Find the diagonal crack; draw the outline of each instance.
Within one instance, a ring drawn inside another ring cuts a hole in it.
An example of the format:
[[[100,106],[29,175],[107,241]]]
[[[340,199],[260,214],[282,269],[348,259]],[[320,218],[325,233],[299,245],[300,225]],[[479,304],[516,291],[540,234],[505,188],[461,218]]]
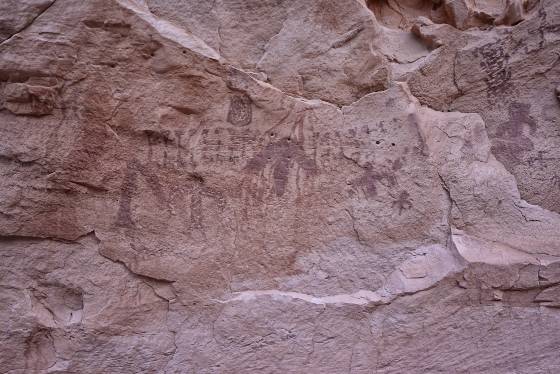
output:
[[[9,37],[0,43],[0,45],[2,45],[8,42],[19,34],[23,32],[27,29],[40,17],[46,12],[55,4],[57,0],[53,0],[46,8],[41,11],[27,23],[21,28]]]

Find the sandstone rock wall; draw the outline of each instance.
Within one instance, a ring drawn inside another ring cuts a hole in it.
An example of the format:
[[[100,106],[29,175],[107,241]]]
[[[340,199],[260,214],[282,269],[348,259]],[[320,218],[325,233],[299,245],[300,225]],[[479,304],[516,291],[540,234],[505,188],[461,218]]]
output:
[[[560,29],[560,2],[553,0],[301,0],[4,0],[0,2],[0,352],[0,373],[556,373],[560,368]]]

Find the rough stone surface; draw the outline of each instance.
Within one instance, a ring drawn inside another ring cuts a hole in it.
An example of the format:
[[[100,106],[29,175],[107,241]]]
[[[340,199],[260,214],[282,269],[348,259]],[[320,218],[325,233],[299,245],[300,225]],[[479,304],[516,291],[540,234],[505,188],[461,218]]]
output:
[[[0,373],[556,373],[560,368],[560,40],[560,2],[553,0],[368,0],[168,0],[0,0],[0,334]]]

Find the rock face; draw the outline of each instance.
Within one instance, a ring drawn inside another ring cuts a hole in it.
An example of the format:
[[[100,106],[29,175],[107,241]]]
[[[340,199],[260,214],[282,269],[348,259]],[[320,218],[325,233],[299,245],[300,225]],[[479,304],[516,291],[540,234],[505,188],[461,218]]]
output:
[[[560,369],[560,77],[560,2],[553,0],[402,0],[219,0],[203,2],[196,0],[6,0],[0,3],[0,268],[0,373],[554,373]]]

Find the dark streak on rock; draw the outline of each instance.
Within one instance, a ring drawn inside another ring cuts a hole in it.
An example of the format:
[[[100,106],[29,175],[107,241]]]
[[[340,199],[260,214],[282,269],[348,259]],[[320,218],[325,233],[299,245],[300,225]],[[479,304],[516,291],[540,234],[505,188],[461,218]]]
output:
[[[346,33],[340,38],[333,43],[331,47],[336,49],[341,47],[348,43],[354,39],[364,30],[364,26],[362,25],[358,25],[358,26],[352,29]]]
[[[157,200],[161,205],[165,205],[166,201],[162,187],[156,175],[150,171],[144,166],[140,164],[137,160],[129,161],[125,174],[119,201],[119,208],[117,216],[117,225],[127,227],[133,227],[134,225],[131,214],[131,205],[132,199],[138,187],[137,180],[138,174],[144,177],[149,187],[154,194]]]
[[[505,51],[501,44],[493,43],[495,44],[488,44],[476,49],[474,52],[475,56],[481,56],[482,58],[480,65],[484,70],[487,76],[485,80],[488,88],[487,93],[490,100],[495,100],[507,91],[511,77],[511,72],[508,66],[509,55]]]

